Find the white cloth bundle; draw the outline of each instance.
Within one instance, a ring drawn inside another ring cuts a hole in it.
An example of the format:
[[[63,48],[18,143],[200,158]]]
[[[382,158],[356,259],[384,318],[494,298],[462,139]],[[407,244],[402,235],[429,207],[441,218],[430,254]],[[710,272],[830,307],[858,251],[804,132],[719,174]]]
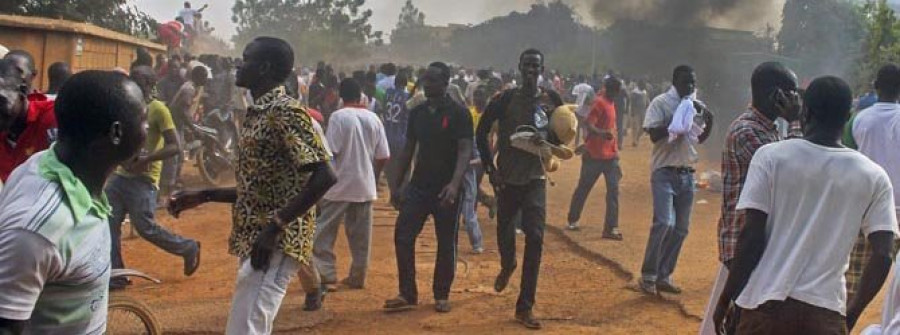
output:
[[[703,126],[695,123],[694,119],[697,114],[694,104],[695,93],[683,98],[678,106],[671,122],[668,127],[669,136],[668,141],[673,142],[680,136],[688,136],[693,143],[699,143],[698,137],[703,131]],[[673,86],[667,94],[678,94]]]

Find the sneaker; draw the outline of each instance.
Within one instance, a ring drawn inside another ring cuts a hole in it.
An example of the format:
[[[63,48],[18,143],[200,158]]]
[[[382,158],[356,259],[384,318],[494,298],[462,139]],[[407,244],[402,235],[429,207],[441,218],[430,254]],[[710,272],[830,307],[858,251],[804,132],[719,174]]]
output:
[[[494,287],[495,291],[498,293],[502,292],[507,286],[511,276],[514,270],[514,268],[510,269],[502,269],[498,275],[495,280]]]
[[[656,285],[657,290],[660,292],[672,294],[680,294],[682,293],[682,289],[681,289],[670,282],[670,281],[663,280],[657,282]]]
[[[567,229],[571,231],[575,231],[580,230],[580,224],[577,222],[569,222],[566,228]]]
[[[471,252],[472,254],[479,255],[484,253],[484,248],[482,247],[476,247],[478,248],[474,248]]]
[[[517,312],[515,316],[516,321],[523,325],[525,327],[529,329],[541,329],[542,327],[541,323],[536,319],[531,311],[525,312]]]
[[[639,281],[639,287],[641,291],[647,294],[656,296],[657,295],[658,295],[657,287],[656,283],[648,281],[642,279],[640,280]]]
[[[520,229],[517,228],[516,230],[516,234],[519,235],[524,235],[524,231]]]
[[[185,276],[190,276],[194,274],[200,265],[201,246],[200,242],[195,242],[195,248],[190,252],[183,256],[184,261],[184,265],[183,272]]]
[[[439,313],[447,313],[451,311],[451,306],[448,300],[444,299],[446,300],[436,300],[435,305],[435,311]]]

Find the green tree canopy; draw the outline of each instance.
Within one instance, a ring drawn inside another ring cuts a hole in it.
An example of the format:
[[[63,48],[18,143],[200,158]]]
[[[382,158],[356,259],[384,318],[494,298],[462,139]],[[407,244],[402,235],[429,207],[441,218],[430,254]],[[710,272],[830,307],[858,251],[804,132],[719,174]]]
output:
[[[784,7],[782,21],[782,28],[778,36],[778,51],[781,55],[798,59],[802,64],[798,72],[802,76],[808,77],[826,74],[843,75],[850,73],[861,51],[861,43],[865,34],[862,20],[854,3],[844,0],[786,0]]]
[[[15,15],[35,16],[91,23],[98,26],[128,34],[146,38],[155,34],[157,22],[145,13],[138,10],[132,6],[127,6],[127,0],[2,0],[0,4],[0,13]]]
[[[382,41],[382,32],[373,30],[369,21],[373,13],[369,10],[361,10],[366,0],[237,0],[233,8],[232,21],[237,24],[237,33],[233,38],[236,48],[240,49],[254,38],[260,36],[271,36],[283,38],[293,46],[298,61],[309,64],[321,60],[340,63],[362,58],[368,55],[365,45],[369,44],[380,45]]]

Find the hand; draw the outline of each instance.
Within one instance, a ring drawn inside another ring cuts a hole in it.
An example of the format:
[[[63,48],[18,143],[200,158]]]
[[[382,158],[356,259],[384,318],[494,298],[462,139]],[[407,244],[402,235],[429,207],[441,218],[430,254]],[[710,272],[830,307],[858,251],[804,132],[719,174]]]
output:
[[[720,299],[713,315],[713,324],[715,331],[717,335],[724,335],[724,322],[730,306],[729,307],[730,303],[726,300]]]
[[[124,162],[121,164],[122,168],[129,173],[136,175],[142,174],[148,172],[150,167],[151,161],[147,160],[147,156],[142,155],[136,157],[129,161]]]
[[[404,199],[404,194],[405,186],[400,186],[392,192],[391,191],[390,198],[390,202],[392,206],[395,210],[400,210],[402,204]]]
[[[795,91],[793,91],[786,93],[780,89],[774,92],[774,106],[778,115],[785,119],[786,121],[791,122],[795,121],[799,119],[801,106],[800,99],[800,95]]]
[[[601,136],[603,137],[601,138],[608,141],[612,141],[615,137],[614,134],[610,131],[604,131]]]
[[[170,197],[167,209],[170,215],[176,218],[178,218],[181,212],[198,206],[207,202],[209,200],[203,191],[175,191]]]
[[[848,312],[846,318],[846,324],[848,331],[852,330],[857,322],[859,317],[859,313]]]
[[[282,230],[276,223],[272,222],[263,228],[252,245],[250,256],[251,265],[254,270],[265,271],[268,269],[271,256],[274,251],[282,231]]]
[[[441,206],[445,207],[449,207],[453,205],[458,200],[458,195],[459,185],[453,185],[453,183],[450,183],[443,188],[438,197],[441,203]]]

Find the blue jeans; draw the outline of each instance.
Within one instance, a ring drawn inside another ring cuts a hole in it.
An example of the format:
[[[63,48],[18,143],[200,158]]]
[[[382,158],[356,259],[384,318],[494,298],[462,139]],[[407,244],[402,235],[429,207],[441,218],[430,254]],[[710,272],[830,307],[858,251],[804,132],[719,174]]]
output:
[[[463,183],[463,202],[461,207],[463,220],[468,234],[469,240],[474,250],[483,247],[483,236],[479,224],[476,209],[476,201],[478,193],[478,187],[475,168],[471,165],[465,173]]]
[[[585,154],[582,157],[582,163],[579,181],[577,186],[573,194],[568,215],[568,223],[574,223],[580,220],[585,203],[593,187],[601,175],[605,176],[606,190],[606,207],[604,227],[606,232],[618,227],[618,214],[619,208],[618,204],[619,184],[622,174],[618,159],[604,160],[594,159]]]
[[[128,177],[115,175],[109,179],[105,189],[112,210],[109,220],[112,241],[111,252],[111,265],[113,269],[124,268],[124,262],[121,255],[121,226],[127,214],[130,219],[132,225],[141,237],[152,244],[169,253],[180,256],[185,256],[197,249],[197,243],[193,240],[182,237],[173,233],[156,223],[155,219],[156,197],[156,190],[154,185],[147,179],[143,177]]]
[[[653,199],[653,222],[645,252],[641,274],[644,281],[650,282],[665,281],[671,283],[671,276],[674,271],[683,243],[688,233],[694,193],[694,178],[692,172],[665,167],[655,170],[652,174],[651,180]]]

